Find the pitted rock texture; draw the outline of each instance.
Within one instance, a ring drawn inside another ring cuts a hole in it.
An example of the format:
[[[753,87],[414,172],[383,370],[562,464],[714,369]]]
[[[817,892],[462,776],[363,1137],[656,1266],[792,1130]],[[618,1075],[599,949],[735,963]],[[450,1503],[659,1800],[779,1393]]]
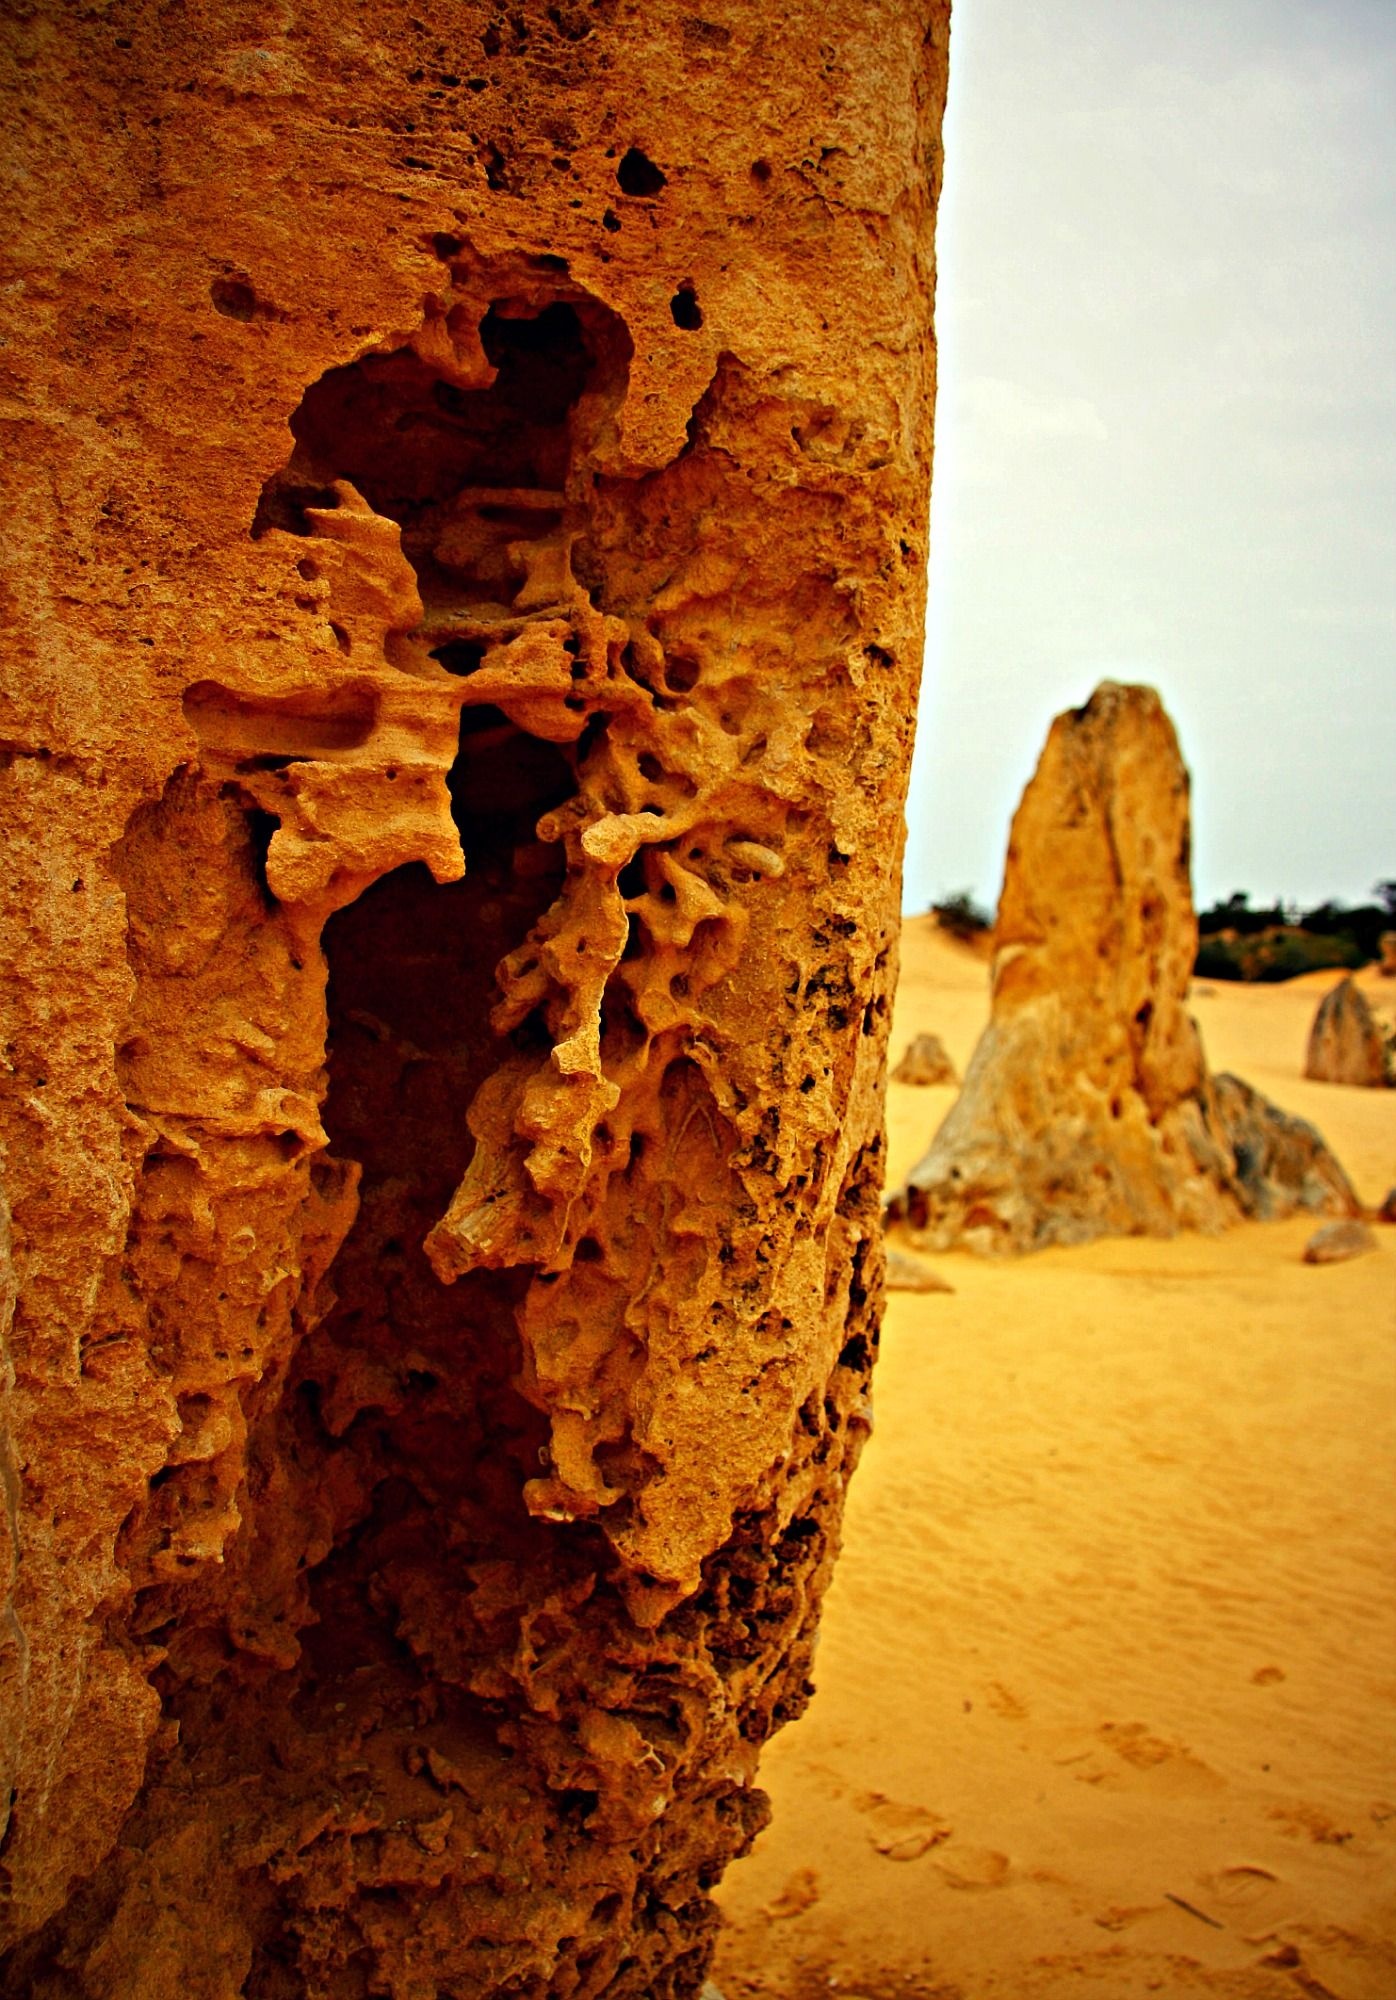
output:
[[[920,655],[932,383],[931,246],[947,31],[942,3],[757,4],[319,9],[126,1],[108,12],[30,9],[6,23],[20,213],[5,364],[15,508],[4,713],[9,1086],[4,1101],[8,1586],[3,1645],[5,1992],[109,2000],[689,1994],[701,1985],[715,1919],[706,1893],[763,1821],[759,1745],[806,1701],[813,1632],[866,1419],[880,1300],[881,1089],[897,918],[896,854]]]
[[[1314,1080],[1366,1087],[1383,1088],[1396,1079],[1396,1064],[1382,1024],[1355,981],[1349,976],[1338,983],[1321,1001],[1313,1023],[1306,1052],[1305,1076]]]
[[[1170,1235],[1181,1227],[1216,1229],[1247,1215],[1272,1216],[1299,1208],[1347,1216],[1358,1209],[1350,1183],[1317,1134],[1231,1078],[1210,1079],[1186,999],[1198,938],[1190,884],[1189,780],[1171,723],[1153,689],[1106,682],[1083,708],[1058,716],[1013,821],[995,932],[991,1020],[973,1054],[962,1090],[924,1158],[889,1204],[889,1221],[906,1226],[922,1246],[1013,1253],[1116,1234]]]

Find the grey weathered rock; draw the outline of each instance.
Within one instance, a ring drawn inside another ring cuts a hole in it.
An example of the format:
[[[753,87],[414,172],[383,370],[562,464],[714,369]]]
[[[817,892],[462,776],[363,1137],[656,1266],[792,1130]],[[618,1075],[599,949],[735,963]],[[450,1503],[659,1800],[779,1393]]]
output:
[[[1304,1075],[1313,1080],[1367,1087],[1384,1087],[1391,1081],[1389,1057],[1380,1023],[1351,975],[1330,990],[1319,1005],[1309,1037]]]
[[[1346,1174],[1316,1128],[1307,1121],[1285,1112],[1237,1076],[1224,1072],[1213,1079],[1213,1102],[1216,1118],[1233,1161],[1234,1182],[1245,1213],[1258,1220],[1278,1220],[1298,1210],[1354,1216],[1360,1205]]]
[[[1317,1230],[1305,1246],[1303,1262],[1313,1265],[1328,1264],[1350,1259],[1378,1249],[1377,1241],[1371,1229],[1357,1218],[1330,1222]]]

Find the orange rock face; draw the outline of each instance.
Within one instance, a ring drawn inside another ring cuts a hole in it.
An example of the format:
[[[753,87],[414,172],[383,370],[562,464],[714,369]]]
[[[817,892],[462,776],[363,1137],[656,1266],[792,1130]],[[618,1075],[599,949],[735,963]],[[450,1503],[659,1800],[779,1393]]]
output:
[[[966,1072],[963,1091],[889,1212],[931,1247],[1015,1252],[1113,1234],[1170,1234],[1180,1227],[1217,1228],[1248,1214],[1268,1218],[1299,1208],[1350,1215],[1358,1204],[1346,1177],[1313,1128],[1283,1113],[1233,1077],[1210,1078],[1186,996],[1198,938],[1191,893],[1189,780],[1171,723],[1153,689],[1104,683],[1084,708],[1059,715],[1013,821],[995,932],[992,1017]]]
[[[896,853],[920,651],[931,390],[930,249],[947,31],[943,4],[567,6],[322,9],[133,3],[110,14],[12,16],[7,57],[22,114],[19,259],[4,295],[14,503],[4,733],[10,1087],[5,1100],[9,1573],[3,1656],[7,1992],[140,1999],[686,1993],[701,1983],[713,1922],[706,1892],[762,1821],[759,1744],[806,1700],[812,1633],[862,1435],[879,1300],[880,1087],[897,915]]]

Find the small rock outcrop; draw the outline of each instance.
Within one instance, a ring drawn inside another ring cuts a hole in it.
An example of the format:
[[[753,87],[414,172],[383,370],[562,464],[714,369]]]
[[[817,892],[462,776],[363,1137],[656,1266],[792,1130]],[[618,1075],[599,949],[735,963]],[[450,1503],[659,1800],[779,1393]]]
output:
[[[889,1248],[886,1253],[885,1285],[888,1291],[899,1291],[915,1293],[950,1293],[954,1289],[940,1274],[919,1258],[903,1250]]]
[[[1345,1261],[1374,1251],[1379,1247],[1375,1235],[1365,1223],[1356,1219],[1345,1219],[1332,1222],[1319,1228],[1308,1241],[1303,1252],[1303,1262],[1312,1265],[1322,1265]]]
[[[1353,1215],[1359,1206],[1348,1178],[1316,1127],[1300,1117],[1287,1113],[1237,1076],[1221,1072],[1212,1081],[1212,1106],[1232,1161],[1236,1192],[1246,1215],[1261,1221],[1280,1220],[1296,1211]]]
[[[1189,780],[1171,723],[1152,688],[1104,683],[1083,708],[1059,715],[1013,821],[997,922],[991,1019],[973,1055],[960,1096],[888,1213],[927,1247],[1013,1253],[1116,1234],[1168,1235],[1181,1228],[1216,1229],[1243,1218],[1306,1209],[1340,1215],[1355,1213],[1357,1197],[1318,1134],[1231,1079],[1211,1079],[1186,1001],[1198,938],[1190,884]]]
[[[929,1033],[920,1033],[915,1036],[892,1071],[890,1080],[900,1084],[918,1086],[954,1085],[960,1081],[954,1066],[939,1037]]]
[[[1379,940],[1380,959],[1378,969],[1381,977],[1396,979],[1396,931],[1382,933]]]
[[[1312,1080],[1366,1087],[1385,1087],[1392,1081],[1390,1055],[1382,1026],[1355,980],[1349,975],[1325,995],[1318,1008],[1308,1042],[1304,1074]]]

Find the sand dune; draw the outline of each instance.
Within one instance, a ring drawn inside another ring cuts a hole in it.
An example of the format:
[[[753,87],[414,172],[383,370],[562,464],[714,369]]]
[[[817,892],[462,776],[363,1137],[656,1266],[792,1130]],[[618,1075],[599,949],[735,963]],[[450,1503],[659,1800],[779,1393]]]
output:
[[[1233,1995],[1235,2000],[1389,2000],[1396,1991],[1396,1229],[1379,1229],[1379,1253],[1323,1270],[1299,1261],[1313,1218],[1205,1237],[1111,1241],[1007,1263],[941,1256],[954,1296],[891,1298],[877,1389],[877,1429],[852,1490],[843,1563],[827,1606],[812,1711],[773,1742],[762,1765],[776,1820],[722,1891],[730,1926],[714,1977],[726,1994],[881,2000],[1127,2000],[1150,1993]],[[1303,1082],[1300,1073],[1311,1015],[1334,974],[1277,988],[1214,987],[1194,995],[1210,1058],[1320,1126],[1368,1202],[1396,1181],[1396,1094]],[[892,1057],[919,1028],[938,1033],[961,1070],[987,1014],[984,966],[921,922],[908,925]],[[891,1176],[913,1163],[954,1092],[892,1087]]]

